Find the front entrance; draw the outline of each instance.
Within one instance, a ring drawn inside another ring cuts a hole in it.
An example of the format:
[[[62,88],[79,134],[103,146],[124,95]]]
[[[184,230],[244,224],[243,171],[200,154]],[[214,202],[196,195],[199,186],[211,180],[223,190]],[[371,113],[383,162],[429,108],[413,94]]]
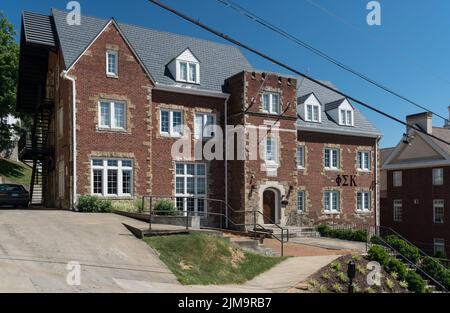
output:
[[[272,224],[277,223],[277,216],[276,212],[278,205],[278,195],[276,191],[272,189],[268,189],[264,191],[263,196],[263,204],[264,224]]]

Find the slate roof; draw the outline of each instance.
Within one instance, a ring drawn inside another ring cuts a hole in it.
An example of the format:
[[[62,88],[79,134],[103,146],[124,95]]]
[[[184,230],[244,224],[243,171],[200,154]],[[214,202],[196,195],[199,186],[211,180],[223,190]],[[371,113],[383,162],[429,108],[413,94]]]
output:
[[[51,19],[48,15],[44,15],[32,12],[23,12],[23,31],[24,37],[27,43],[37,44],[52,47],[56,47],[56,40],[54,36],[53,27]]]
[[[381,132],[353,105],[354,109],[354,126],[352,127],[339,125],[327,114],[327,110],[337,102],[340,104],[343,100],[342,96],[305,78],[300,78],[298,81],[298,90],[297,94],[298,98],[298,105],[304,103],[305,97],[313,93],[322,105],[322,122],[320,123],[307,122],[300,118],[297,121],[297,126],[302,129],[310,129],[311,131],[334,132],[339,132],[340,134],[344,134],[375,137],[381,136]],[[335,89],[337,89],[330,81],[321,81],[322,83]]]
[[[251,70],[251,66],[239,49],[233,46],[180,35],[117,22],[119,27],[147,70],[158,84],[169,85],[181,85],[175,81],[166,66],[188,47],[199,60],[200,64],[200,85],[190,85],[191,87],[209,91],[223,92],[224,80],[244,70]],[[65,64],[68,69],[83,52],[86,48],[110,20],[87,16],[82,16],[81,26],[71,26],[66,23],[67,12],[55,9],[51,9],[64,57]]]
[[[432,134],[439,138],[444,140],[448,142],[450,142],[450,129],[448,128],[434,127],[432,129]],[[428,137],[442,149],[447,153],[450,154],[450,145],[447,144],[435,139],[436,138]]]

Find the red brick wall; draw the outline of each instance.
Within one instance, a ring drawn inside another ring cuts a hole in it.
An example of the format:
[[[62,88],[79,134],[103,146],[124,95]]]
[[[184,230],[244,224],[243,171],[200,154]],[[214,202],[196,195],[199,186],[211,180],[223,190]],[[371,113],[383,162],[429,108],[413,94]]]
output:
[[[440,238],[444,239],[447,246],[447,255],[450,256],[450,225],[447,208],[450,204],[450,193],[447,182],[450,177],[450,167],[444,167],[444,185],[435,187],[432,183],[432,168],[425,168],[402,170],[402,187],[393,187],[393,171],[389,170],[387,173],[387,197],[382,200],[381,225],[392,228],[427,252],[434,253],[434,238]],[[444,199],[444,224],[435,224],[433,221],[433,199]],[[401,222],[397,222],[393,221],[393,200],[402,200],[403,210],[403,217]]]

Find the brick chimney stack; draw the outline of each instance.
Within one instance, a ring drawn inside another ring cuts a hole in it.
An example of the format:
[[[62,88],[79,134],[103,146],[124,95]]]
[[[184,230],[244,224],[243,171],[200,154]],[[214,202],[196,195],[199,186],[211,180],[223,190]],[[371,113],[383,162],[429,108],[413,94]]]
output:
[[[432,134],[432,127],[433,129],[432,122],[432,113],[428,112],[425,112],[421,113],[410,115],[406,117],[406,120],[408,124],[418,126],[429,134]]]

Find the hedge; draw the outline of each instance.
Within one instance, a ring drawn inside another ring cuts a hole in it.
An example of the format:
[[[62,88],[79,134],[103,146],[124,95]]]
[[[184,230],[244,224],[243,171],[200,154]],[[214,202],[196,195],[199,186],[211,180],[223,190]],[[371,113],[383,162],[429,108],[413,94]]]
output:
[[[448,289],[450,289],[450,270],[446,269],[439,261],[433,258],[429,257],[424,257],[421,262],[422,264],[421,268],[427,273],[442,284]]]
[[[177,215],[178,213],[178,211],[175,205],[172,201],[166,200],[160,200],[155,203],[155,207],[154,210],[156,215],[165,216]]]
[[[102,199],[98,197],[94,196],[81,196],[78,201],[77,208],[78,212],[89,213],[107,213],[112,211],[112,204],[110,200]]]
[[[420,253],[419,249],[394,235],[391,235],[386,237],[385,236],[384,240],[397,251],[405,257],[410,261],[416,264],[417,264],[420,259]]]
[[[321,236],[324,237],[336,238],[339,239],[353,241],[357,241],[366,242],[367,238],[367,232],[362,230],[339,229],[332,229],[330,226],[326,225],[320,225],[317,229]]]

